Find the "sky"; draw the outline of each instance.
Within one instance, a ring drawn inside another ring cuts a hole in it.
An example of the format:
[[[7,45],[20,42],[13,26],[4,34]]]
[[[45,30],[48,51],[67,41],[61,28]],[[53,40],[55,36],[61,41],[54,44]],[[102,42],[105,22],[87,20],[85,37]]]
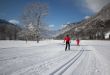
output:
[[[19,24],[20,22],[20,17],[22,14],[24,9],[27,5],[32,3],[35,2],[46,3],[48,6],[48,14],[45,18],[45,21],[50,27],[51,28],[55,30],[60,29],[65,24],[77,22],[81,21],[81,20],[89,18],[89,16],[93,16],[94,15],[101,10],[102,7],[106,5],[106,4],[110,2],[110,0],[0,0],[0,19],[4,19],[10,22]]]

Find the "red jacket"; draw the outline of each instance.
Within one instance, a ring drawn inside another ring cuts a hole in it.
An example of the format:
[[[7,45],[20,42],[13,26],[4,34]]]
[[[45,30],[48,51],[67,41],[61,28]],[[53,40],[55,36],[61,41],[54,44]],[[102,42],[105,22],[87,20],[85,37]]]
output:
[[[67,35],[64,39],[64,41],[69,42],[71,41],[69,40],[71,40],[69,36],[67,38]]]

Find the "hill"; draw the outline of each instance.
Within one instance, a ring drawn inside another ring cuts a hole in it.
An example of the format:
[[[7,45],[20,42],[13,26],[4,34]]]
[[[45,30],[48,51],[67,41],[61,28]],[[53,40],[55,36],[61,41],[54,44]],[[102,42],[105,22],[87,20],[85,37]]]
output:
[[[20,29],[20,27],[5,20],[1,19],[0,20],[0,40],[13,40],[17,39],[17,34]]]
[[[109,32],[110,30],[110,3],[105,6],[97,13],[93,16],[89,17],[91,18],[85,19],[83,20],[78,23],[71,23],[71,24],[70,28],[68,25],[64,28],[60,30],[60,34],[56,36],[58,37],[55,38],[59,39],[63,39],[63,37],[67,34],[73,35],[73,32],[82,39],[105,39],[105,34]]]

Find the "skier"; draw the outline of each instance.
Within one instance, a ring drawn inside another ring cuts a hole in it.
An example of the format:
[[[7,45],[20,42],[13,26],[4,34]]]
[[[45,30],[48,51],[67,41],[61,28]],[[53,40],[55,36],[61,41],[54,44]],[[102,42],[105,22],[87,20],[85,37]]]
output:
[[[80,43],[80,41],[79,36],[77,32],[75,35],[76,39],[76,43],[78,47]]]
[[[77,46],[79,46],[80,41],[78,37],[76,40]]]
[[[70,51],[70,45],[71,37],[70,39],[69,35],[66,35],[65,39],[64,37],[64,42],[66,42],[65,52],[67,50],[67,46]]]
[[[73,31],[73,34],[71,35],[73,42],[75,39],[75,33]]]

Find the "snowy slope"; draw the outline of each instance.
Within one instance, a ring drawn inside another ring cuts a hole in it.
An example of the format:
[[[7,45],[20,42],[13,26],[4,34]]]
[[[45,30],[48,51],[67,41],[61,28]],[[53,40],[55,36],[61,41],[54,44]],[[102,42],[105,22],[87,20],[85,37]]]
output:
[[[86,40],[81,41],[81,45],[76,47],[75,42],[76,41],[72,41],[71,46],[71,50],[65,52],[64,49],[65,46],[62,40],[44,40],[46,41],[41,41],[38,45],[36,42],[32,41],[28,41],[27,45],[25,41],[0,41],[0,75],[110,75],[110,67],[109,69],[110,61],[110,50],[110,46],[109,48],[110,42],[108,41],[84,41]]]

